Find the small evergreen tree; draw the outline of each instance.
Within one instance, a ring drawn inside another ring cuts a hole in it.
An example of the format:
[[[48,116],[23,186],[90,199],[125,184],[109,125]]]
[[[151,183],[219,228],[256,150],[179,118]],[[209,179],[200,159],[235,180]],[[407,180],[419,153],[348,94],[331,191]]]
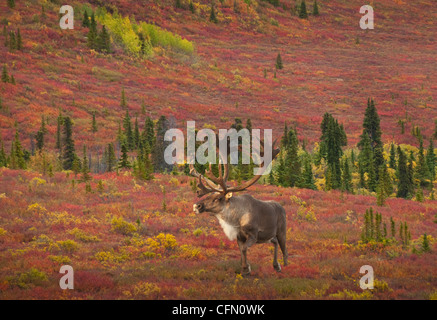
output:
[[[36,146],[37,150],[42,151],[42,150],[44,147],[44,137],[47,132],[47,130],[45,126],[45,120],[43,115],[41,121],[41,126],[36,135]]]
[[[436,118],[435,123],[434,134],[433,135],[434,139],[437,139],[437,120]]]
[[[118,166],[120,168],[130,168],[131,166],[131,165],[128,159],[128,147],[125,141],[121,146],[121,155]]]
[[[15,33],[12,31],[10,31],[9,36],[9,47],[10,51],[14,51],[17,47],[16,38]]]
[[[15,8],[15,0],[7,0],[7,3],[8,7],[12,9]]]
[[[16,46],[17,50],[22,50],[22,40],[20,30],[18,27],[16,38]]]
[[[125,91],[123,87],[122,89],[121,95],[121,99],[120,106],[123,108],[127,108],[127,104],[126,100]]]
[[[63,144],[63,168],[66,170],[70,170],[72,167],[73,162],[76,156],[75,151],[75,149],[73,137],[73,131],[72,127],[73,125],[71,120],[70,117],[65,117],[63,122],[64,124],[63,135],[64,133],[63,141],[62,146]]]
[[[127,111],[126,109],[126,114],[123,120],[124,135],[126,138],[127,146],[130,151],[134,150],[135,146],[134,133],[133,133],[131,120],[128,109]]]
[[[1,80],[6,83],[9,82],[9,76],[7,71],[6,64],[3,65]]]
[[[422,236],[422,252],[430,252],[431,250],[429,243],[428,237],[426,233]]]
[[[112,143],[109,143],[107,147],[106,154],[105,153],[106,158],[105,159],[106,169],[108,172],[112,172],[116,164],[116,158],[114,148]]]
[[[307,155],[305,162],[303,174],[302,173],[303,178],[303,182],[302,187],[310,189],[315,190],[317,189],[315,185],[314,178],[311,161],[309,155]]]
[[[1,135],[0,136],[0,167],[6,167],[8,163],[7,162],[7,157],[4,148],[4,144]]]
[[[94,12],[93,11],[91,18],[91,19],[89,27],[89,31],[87,37],[87,41],[88,47],[92,49],[96,49],[98,48],[97,41],[98,36],[97,29],[97,24],[95,18]]]
[[[210,17],[209,20],[214,23],[218,23],[218,22],[215,12],[214,5],[211,5]]]
[[[342,190],[349,192],[352,192],[352,176],[349,167],[349,162],[347,158],[344,161],[343,165],[342,178]]]
[[[80,160],[78,156],[76,154],[75,156],[72,164],[72,168],[71,169],[75,175],[75,178],[81,171],[82,165]]]
[[[307,12],[305,0],[302,0],[300,7],[299,14],[299,18],[303,19],[307,19],[308,18],[308,14]]]
[[[88,15],[87,10],[84,10],[82,24],[83,27],[85,27],[89,28],[90,26],[89,16]]]
[[[389,168],[396,169],[396,153],[394,143],[392,143],[390,149]]]
[[[98,129],[96,121],[96,114],[94,110],[92,113],[91,131],[94,133],[98,131]]]
[[[276,69],[283,69],[283,65],[282,60],[280,53],[279,52],[276,59],[276,63],[275,65]]]
[[[56,137],[56,141],[55,148],[59,150],[61,150],[62,146],[61,131],[62,125],[63,127],[63,117],[61,112],[60,112],[57,118],[57,126]]]
[[[87,154],[86,147],[84,144],[83,149],[83,156],[81,172],[82,176],[81,178],[81,182],[87,182],[91,180],[90,172]]]
[[[26,164],[24,151],[21,144],[19,137],[18,129],[16,129],[14,141],[13,141],[11,149],[11,156],[13,157],[13,161],[11,161],[12,165],[11,169],[26,169],[27,165]]]
[[[410,180],[408,174],[407,161],[405,153],[403,152],[399,146],[398,147],[398,166],[397,164],[398,172],[398,184],[397,197],[406,198],[410,197]]]
[[[135,120],[133,136],[134,136],[134,144],[136,149],[138,149],[140,142],[140,135],[138,123],[138,119],[136,116]]]
[[[429,168],[425,157],[422,137],[420,137],[419,140],[419,144],[418,159],[416,169],[416,176],[419,181],[419,185],[421,186],[425,186],[427,185],[427,181],[429,177]]]
[[[190,13],[195,13],[195,9],[192,1],[190,0],[189,5],[189,10],[192,12]]]
[[[314,1],[313,12],[313,16],[319,16],[319,10],[317,0]]]
[[[100,33],[97,38],[97,49],[102,52],[109,53],[110,51],[110,37],[108,32],[107,31],[105,26],[102,26],[102,29]]]

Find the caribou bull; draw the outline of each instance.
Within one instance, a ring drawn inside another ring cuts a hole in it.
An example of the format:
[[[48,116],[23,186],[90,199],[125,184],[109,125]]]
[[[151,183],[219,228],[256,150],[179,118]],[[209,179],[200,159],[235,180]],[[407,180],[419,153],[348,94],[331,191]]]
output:
[[[278,253],[278,245],[281,249],[283,256],[284,265],[287,265],[287,260],[288,256],[286,246],[286,216],[284,208],[278,203],[274,201],[262,201],[254,198],[247,194],[236,196],[235,193],[245,190],[258,181],[262,175],[256,175],[250,180],[238,186],[232,187],[227,186],[227,181],[229,173],[229,163],[218,165],[219,176],[217,178],[212,172],[212,168],[210,164],[204,175],[197,172],[193,165],[190,165],[190,174],[198,178],[198,197],[208,196],[193,205],[193,209],[195,213],[200,213],[207,212],[212,215],[216,216],[226,236],[231,240],[237,240],[241,255],[242,275],[249,275],[251,271],[250,265],[247,261],[247,252],[248,248],[257,243],[264,243],[271,242],[274,246],[273,268],[277,271],[281,271],[281,267],[277,259]],[[274,149],[272,159],[279,153],[279,149]],[[264,168],[269,167],[266,164]]]

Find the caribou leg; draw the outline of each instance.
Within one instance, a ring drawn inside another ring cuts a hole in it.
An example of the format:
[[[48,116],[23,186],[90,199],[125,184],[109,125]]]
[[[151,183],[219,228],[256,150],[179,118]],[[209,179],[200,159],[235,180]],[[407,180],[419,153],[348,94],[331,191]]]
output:
[[[274,237],[271,241],[274,245],[274,252],[273,265],[274,269],[278,272],[281,272],[281,267],[277,259],[278,255],[278,241],[277,237]]]
[[[280,247],[283,254],[283,261],[285,266],[289,265],[288,264],[288,254],[286,246],[286,232],[284,229],[283,232],[279,232],[277,236],[277,239]]]
[[[247,261],[247,251],[249,247],[256,243],[256,236],[253,234],[242,235],[241,233],[237,236],[237,240],[240,250],[241,254],[242,274],[243,276],[247,276],[251,274],[251,269],[250,265]]]

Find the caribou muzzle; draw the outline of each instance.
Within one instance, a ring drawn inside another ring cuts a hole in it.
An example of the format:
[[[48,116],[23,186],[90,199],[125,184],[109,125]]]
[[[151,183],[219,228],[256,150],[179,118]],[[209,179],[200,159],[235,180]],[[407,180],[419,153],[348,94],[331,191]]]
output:
[[[205,208],[204,204],[202,203],[197,203],[193,205],[193,211],[197,214],[204,212]]]

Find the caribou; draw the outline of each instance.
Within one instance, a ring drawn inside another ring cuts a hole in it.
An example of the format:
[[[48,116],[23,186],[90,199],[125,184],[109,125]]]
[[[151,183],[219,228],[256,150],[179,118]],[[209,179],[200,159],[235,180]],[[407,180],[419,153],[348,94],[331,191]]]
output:
[[[247,194],[237,196],[235,193],[243,191],[247,189],[259,180],[262,174],[256,175],[251,179],[238,186],[228,186],[227,181],[229,174],[229,163],[221,161],[218,166],[218,177],[214,175],[211,164],[203,176],[195,168],[193,164],[190,164],[190,174],[198,179],[198,186],[197,196],[202,199],[193,205],[193,211],[197,214],[205,212],[217,218],[225,234],[231,241],[237,240],[241,256],[242,276],[248,276],[251,272],[251,267],[247,260],[247,251],[254,244],[271,242],[274,246],[273,267],[277,272],[281,272],[281,267],[278,261],[278,245],[282,252],[284,265],[287,265],[288,254],[286,247],[286,214],[284,209],[278,202],[272,201],[261,201]],[[279,152],[279,148],[273,149],[272,156],[272,160],[276,157]],[[269,164],[265,164],[263,173]]]

